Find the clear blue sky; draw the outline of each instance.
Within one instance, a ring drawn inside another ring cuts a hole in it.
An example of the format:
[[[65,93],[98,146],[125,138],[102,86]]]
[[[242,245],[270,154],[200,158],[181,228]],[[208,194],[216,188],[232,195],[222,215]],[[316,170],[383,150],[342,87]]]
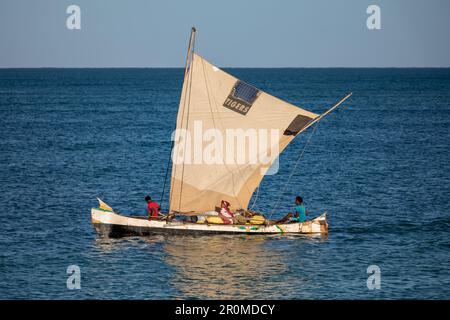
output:
[[[219,0],[30,0],[0,0],[0,67],[181,67],[184,62],[190,27],[194,25],[198,27],[197,51],[216,65],[230,67],[450,67],[450,1],[446,0],[278,0]],[[380,5],[382,30],[369,31],[366,26],[366,10],[369,4]],[[67,30],[66,25],[66,9],[71,3],[81,7],[81,30]]]

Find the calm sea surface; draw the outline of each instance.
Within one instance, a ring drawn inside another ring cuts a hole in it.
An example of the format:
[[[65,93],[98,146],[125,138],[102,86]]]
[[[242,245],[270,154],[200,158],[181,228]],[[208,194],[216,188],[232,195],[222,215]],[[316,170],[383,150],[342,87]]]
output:
[[[346,106],[321,122],[303,159],[283,196],[278,216],[289,212],[294,195],[301,194],[312,216],[328,210],[330,233],[327,238],[298,236],[160,236],[111,240],[98,239],[90,223],[90,208],[97,205],[95,197],[100,196],[121,213],[145,214],[144,196],[149,193],[159,200],[170,150],[170,136],[175,124],[183,69],[8,69],[0,72],[0,299],[183,299],[187,298],[290,299],[421,299],[450,299],[450,69],[228,69],[230,73],[270,93],[317,113],[323,112],[350,91],[355,93]],[[256,208],[268,212],[274,203],[309,135],[309,131],[295,140],[281,157],[279,174],[263,179]],[[367,288],[367,267],[375,264],[381,268],[381,289],[372,291]],[[68,265],[78,265],[81,270],[81,290],[67,290]]]

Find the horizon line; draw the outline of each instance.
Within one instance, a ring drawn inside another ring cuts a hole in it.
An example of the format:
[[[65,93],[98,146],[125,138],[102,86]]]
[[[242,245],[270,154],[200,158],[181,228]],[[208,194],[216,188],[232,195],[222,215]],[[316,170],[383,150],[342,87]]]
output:
[[[449,69],[450,66],[267,66],[269,67],[253,66],[246,67],[238,66],[224,66],[218,68],[225,69]],[[73,66],[69,67],[57,66],[38,66],[30,67],[23,66],[19,67],[0,67],[0,70],[15,69],[184,69],[184,66],[113,66]]]

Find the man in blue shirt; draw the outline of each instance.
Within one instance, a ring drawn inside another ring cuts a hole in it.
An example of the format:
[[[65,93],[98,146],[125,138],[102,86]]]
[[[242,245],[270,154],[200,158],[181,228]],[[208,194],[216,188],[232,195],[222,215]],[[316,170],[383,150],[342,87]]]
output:
[[[293,212],[289,212],[286,216],[281,219],[276,221],[275,223],[300,222],[304,222],[307,221],[306,215],[307,217],[308,213],[303,203],[303,199],[299,196],[297,196],[295,200],[295,206]]]
[[[291,217],[290,221],[300,222],[304,222],[308,220],[307,219],[306,217],[308,213],[303,203],[303,201],[302,197],[298,196],[297,196],[295,200],[296,207],[295,205],[294,210],[293,217]]]

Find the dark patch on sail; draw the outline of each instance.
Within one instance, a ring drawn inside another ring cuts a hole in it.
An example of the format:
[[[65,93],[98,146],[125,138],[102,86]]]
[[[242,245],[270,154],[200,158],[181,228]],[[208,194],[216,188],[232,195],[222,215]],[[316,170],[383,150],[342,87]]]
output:
[[[260,92],[259,90],[248,84],[239,80],[238,80],[233,87],[233,88],[227,98],[223,104],[223,106],[229,109],[239,113],[243,115],[246,115],[257,98]]]
[[[309,122],[312,119],[308,117],[301,115],[297,115],[295,119],[291,122],[287,129],[284,131],[284,135],[295,135],[299,133]]]

